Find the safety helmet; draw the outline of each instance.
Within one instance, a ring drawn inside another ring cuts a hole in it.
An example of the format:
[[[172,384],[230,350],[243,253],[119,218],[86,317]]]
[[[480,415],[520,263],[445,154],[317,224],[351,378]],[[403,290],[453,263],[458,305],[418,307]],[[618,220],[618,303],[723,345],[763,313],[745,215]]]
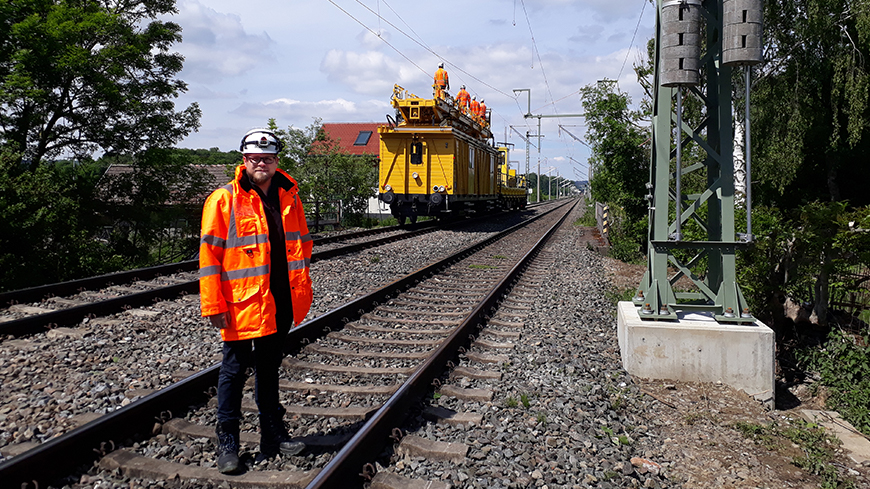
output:
[[[441,68],[445,67],[444,66],[444,63],[442,62],[440,63],[439,63],[438,67]]]
[[[480,99],[482,100],[479,102],[484,103],[484,99]]]
[[[282,141],[272,132],[267,129],[258,128],[248,131],[242,139],[240,146],[240,151],[244,154],[277,154],[283,149],[284,145]]]
[[[465,85],[461,85],[461,89],[465,89],[467,87]]]

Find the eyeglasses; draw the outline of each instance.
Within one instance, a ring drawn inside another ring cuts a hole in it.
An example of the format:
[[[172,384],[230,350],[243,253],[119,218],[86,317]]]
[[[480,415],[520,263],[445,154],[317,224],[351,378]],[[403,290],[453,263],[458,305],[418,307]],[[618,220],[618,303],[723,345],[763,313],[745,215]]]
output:
[[[257,157],[253,157],[245,156],[245,160],[255,165],[256,165],[262,162],[267,165],[269,165],[277,163],[277,157],[273,156]]]

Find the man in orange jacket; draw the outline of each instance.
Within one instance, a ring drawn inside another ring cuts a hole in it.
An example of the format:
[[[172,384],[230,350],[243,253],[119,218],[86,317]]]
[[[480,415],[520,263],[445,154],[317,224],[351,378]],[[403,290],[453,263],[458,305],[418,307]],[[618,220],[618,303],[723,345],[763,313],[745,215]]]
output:
[[[265,129],[255,129],[244,135],[240,147],[245,162],[236,168],[234,180],[208,196],[203,209],[200,251],[200,287],[202,315],[220,330],[223,343],[223,359],[220,368],[217,397],[218,468],[223,474],[239,471],[239,444],[242,395],[247,367],[256,369],[255,398],[259,411],[261,438],[259,459],[269,458],[280,452],[287,455],[299,453],[306,445],[291,440],[283,421],[283,410],[278,397],[278,371],[283,357],[282,346],[289,328],[303,320],[312,304],[312,291],[309,268],[313,242],[309,234],[296,181],[277,167],[283,143],[275,134]]]
[[[440,99],[444,98],[443,95],[444,90],[449,90],[449,77],[447,72],[444,68],[444,64],[442,61],[439,65],[434,77],[435,98]]]
[[[462,113],[467,113],[469,101],[470,101],[470,94],[466,90],[465,85],[462,85],[461,88],[456,97],[457,104],[460,109]]]
[[[478,121],[479,113],[479,109],[480,105],[478,101],[477,102],[476,97],[477,96],[473,97],[470,103],[470,108],[469,108],[472,119],[476,121]]]
[[[479,121],[481,125],[486,126],[488,121],[487,122],[486,112],[487,108],[484,102],[484,99],[481,99],[478,109],[478,115]]]

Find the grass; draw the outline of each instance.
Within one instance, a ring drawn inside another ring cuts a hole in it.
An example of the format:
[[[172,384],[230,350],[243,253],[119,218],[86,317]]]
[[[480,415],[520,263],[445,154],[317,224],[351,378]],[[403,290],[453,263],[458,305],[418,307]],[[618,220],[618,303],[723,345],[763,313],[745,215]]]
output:
[[[768,425],[745,422],[734,423],[731,427],[741,433],[744,437],[752,440],[769,450],[779,452],[787,455],[801,452],[792,456],[792,463],[796,466],[821,477],[822,481],[819,487],[823,489],[851,489],[855,487],[854,481],[841,477],[834,463],[834,455],[839,441],[825,432],[824,428],[812,423],[797,419],[787,419],[786,423],[782,424],[776,421]],[[797,446],[796,451],[792,444]]]

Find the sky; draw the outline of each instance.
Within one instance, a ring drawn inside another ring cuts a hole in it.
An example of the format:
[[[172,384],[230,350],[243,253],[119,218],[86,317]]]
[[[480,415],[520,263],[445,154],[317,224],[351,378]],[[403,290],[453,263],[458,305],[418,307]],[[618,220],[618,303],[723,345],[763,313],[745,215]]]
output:
[[[238,149],[239,139],[249,129],[263,126],[273,117],[280,128],[306,128],[318,118],[325,122],[386,122],[395,83],[422,97],[431,97],[433,76],[439,62],[445,62],[454,96],[462,84],[492,111],[492,129],[497,142],[514,143],[510,165],[525,174],[527,143],[516,133],[537,135],[539,119],[542,138],[532,137],[529,151],[530,172],[554,175],[573,180],[587,179],[589,148],[575,139],[585,137],[584,117],[570,117],[583,112],[578,90],[603,79],[615,80],[637,105],[643,95],[631,66],[640,60],[648,40],[654,35],[655,7],[646,0],[478,0],[425,2],[418,0],[299,0],[283,1],[177,0],[178,13],[165,19],[181,25],[183,40],[173,48],[185,57],[184,70],[177,76],[188,84],[188,91],[176,99],[177,110],[196,102],[202,110],[201,127],[177,145],[186,148]],[[544,118],[523,118],[529,112]]]

